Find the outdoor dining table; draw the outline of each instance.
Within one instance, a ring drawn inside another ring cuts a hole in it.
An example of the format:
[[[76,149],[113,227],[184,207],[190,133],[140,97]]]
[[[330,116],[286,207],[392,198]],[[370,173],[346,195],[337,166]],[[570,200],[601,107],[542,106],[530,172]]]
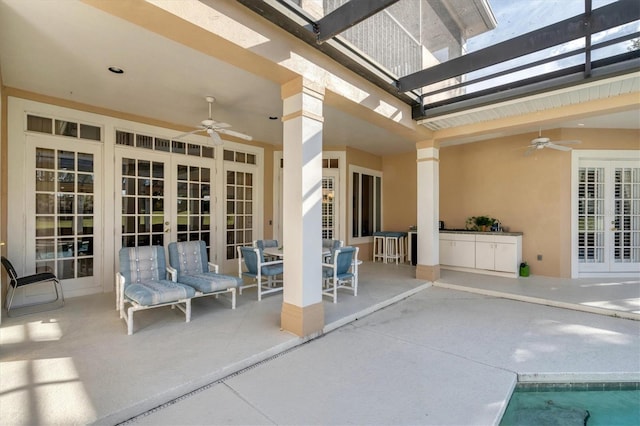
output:
[[[268,256],[273,256],[281,258],[284,256],[284,252],[282,247],[266,247],[268,248],[264,248],[263,253]],[[330,255],[331,253],[332,252],[328,249],[323,248],[322,255],[323,258]]]

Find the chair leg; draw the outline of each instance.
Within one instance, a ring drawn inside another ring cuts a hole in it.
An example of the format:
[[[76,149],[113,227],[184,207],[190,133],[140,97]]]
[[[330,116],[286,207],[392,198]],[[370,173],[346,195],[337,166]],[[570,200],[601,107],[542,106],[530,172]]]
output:
[[[127,333],[128,335],[132,335],[133,333],[133,307],[130,307],[128,310],[128,318],[126,322],[127,322]]]
[[[234,288],[230,289],[230,290],[232,294],[232,309],[236,309],[236,289]]]
[[[11,286],[10,288],[12,289],[10,298],[7,305],[7,312],[8,316],[11,316],[10,312],[13,299],[17,288]]]
[[[185,314],[187,323],[190,322],[191,316],[191,299],[187,299],[185,303],[186,310]]]

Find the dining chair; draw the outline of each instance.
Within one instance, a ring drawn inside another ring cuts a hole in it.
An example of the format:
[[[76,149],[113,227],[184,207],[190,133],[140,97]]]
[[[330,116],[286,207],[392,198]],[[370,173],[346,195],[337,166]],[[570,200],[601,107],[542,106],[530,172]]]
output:
[[[334,251],[331,263],[323,263],[323,277],[324,285],[322,294],[333,298],[333,303],[337,303],[337,289],[346,289],[352,291],[355,297],[357,296],[358,276],[358,256],[359,248],[348,246],[339,248]]]
[[[56,275],[50,272],[43,272],[19,277],[15,269],[10,261],[6,257],[2,256],[1,261],[9,277],[9,284],[11,288],[11,294],[7,304],[7,313],[9,317],[50,310],[61,308],[64,304],[64,297],[61,284]],[[52,283],[56,296],[55,300],[49,300],[42,302],[38,302],[12,309],[12,305],[16,291],[20,288],[30,285],[36,284],[47,283]],[[40,307],[34,309],[35,305]]]
[[[326,251],[330,251],[328,255],[324,255],[324,263],[330,263],[333,255],[334,251],[344,245],[342,240],[334,239],[322,239],[323,255]]]
[[[263,256],[266,261],[273,261],[278,260],[278,257],[266,255],[264,253],[264,249],[267,248],[278,248],[279,246],[279,241],[276,239],[269,239],[265,240],[256,240],[254,246],[258,248],[263,252]]]
[[[283,274],[283,260],[278,260],[265,262],[263,255],[262,250],[256,247],[243,247],[239,246],[237,249],[238,255],[238,276],[241,278],[248,278],[253,283],[240,285],[239,290],[241,295],[244,288],[257,286],[258,300],[260,301],[263,295],[281,291],[283,290],[281,274]]]

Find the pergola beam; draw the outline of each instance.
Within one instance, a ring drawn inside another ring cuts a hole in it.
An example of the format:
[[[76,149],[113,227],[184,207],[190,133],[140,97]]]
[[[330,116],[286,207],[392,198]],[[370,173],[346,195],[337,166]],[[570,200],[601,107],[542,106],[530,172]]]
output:
[[[317,42],[322,43],[332,38],[338,34],[397,2],[399,0],[351,0],[331,12],[316,22],[315,29],[317,36]]]
[[[602,7],[570,18],[472,53],[467,54],[432,67],[400,78],[398,83],[399,91],[404,92],[420,88],[500,63],[592,34],[640,19],[640,9],[637,4],[637,0],[620,0],[614,3]]]

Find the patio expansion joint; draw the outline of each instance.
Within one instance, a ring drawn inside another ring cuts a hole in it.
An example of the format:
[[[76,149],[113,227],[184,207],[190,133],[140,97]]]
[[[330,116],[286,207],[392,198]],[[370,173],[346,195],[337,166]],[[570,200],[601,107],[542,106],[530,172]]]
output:
[[[323,334],[310,338],[301,338],[297,343],[290,347],[279,352],[231,373],[223,377],[201,386],[184,394],[131,417],[121,422],[115,424],[119,426],[130,425],[135,424],[138,420],[191,397],[216,386],[222,384],[244,401],[250,405],[271,421],[273,421],[256,407],[255,407],[232,387],[225,383],[229,380],[267,363],[272,360],[285,355],[301,347],[306,344],[323,336]]]
[[[631,320],[640,321],[640,314],[629,312],[624,312],[601,308],[593,307],[581,304],[564,302],[503,292],[492,290],[474,288],[465,286],[448,283],[440,281],[437,281],[432,284],[437,287],[494,297],[504,299],[514,300],[522,302],[542,305],[556,308],[567,309],[617,318]]]

